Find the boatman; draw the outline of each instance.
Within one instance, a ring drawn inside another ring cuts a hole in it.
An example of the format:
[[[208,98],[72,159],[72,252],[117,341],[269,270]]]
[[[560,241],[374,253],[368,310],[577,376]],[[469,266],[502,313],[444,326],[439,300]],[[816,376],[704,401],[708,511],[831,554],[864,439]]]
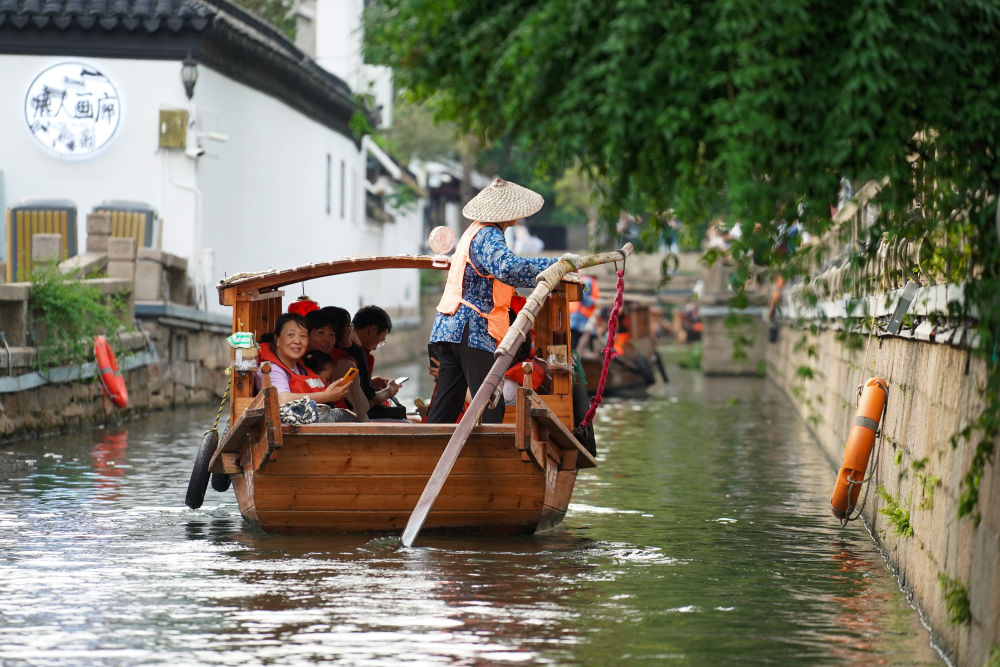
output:
[[[506,244],[503,230],[540,210],[545,200],[538,193],[497,177],[464,206],[462,214],[473,222],[461,237],[455,250],[444,290],[431,331],[430,342],[437,344],[440,364],[436,389],[428,414],[428,423],[455,423],[463,408],[467,388],[473,397],[485,380],[493,364],[496,347],[509,329],[508,309],[515,287],[534,287],[536,275],[559,260],[552,258],[524,258],[513,253]],[[499,423],[503,420],[504,406],[502,401],[494,408],[484,410],[482,423]]]

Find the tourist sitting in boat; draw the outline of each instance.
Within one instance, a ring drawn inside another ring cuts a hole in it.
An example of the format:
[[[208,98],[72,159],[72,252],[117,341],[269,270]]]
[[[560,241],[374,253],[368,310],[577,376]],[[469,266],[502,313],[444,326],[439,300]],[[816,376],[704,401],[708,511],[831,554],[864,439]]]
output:
[[[310,353],[319,352],[329,357],[332,362],[331,372],[334,378],[343,377],[351,368],[357,368],[357,363],[349,351],[352,345],[357,345],[353,336],[350,313],[346,310],[335,306],[327,306],[311,312],[307,316],[310,326]],[[350,410],[355,414],[358,421],[368,421],[367,411],[370,401],[362,389],[363,375],[359,373],[358,381],[352,383],[346,397],[333,406]]]
[[[301,361],[307,351],[309,338],[308,321],[303,316],[292,313],[284,313],[276,320],[272,342],[261,342],[259,358],[261,366],[256,373],[256,377],[258,389],[263,386],[263,362],[270,362],[270,384],[278,391],[278,403],[284,403],[306,396],[320,403],[334,403],[347,395],[351,382],[344,382],[342,378],[326,384],[317,374],[310,370]]]
[[[391,318],[385,310],[375,305],[369,305],[361,308],[356,312],[352,321],[354,344],[347,348],[347,352],[352,356],[360,371],[360,385],[369,401],[368,414],[369,419],[406,419],[406,409],[400,406],[387,406],[386,403],[398,393],[400,386],[384,377],[372,375],[375,361],[374,351],[384,346],[387,335],[391,332],[392,326]]]
[[[524,362],[530,362],[532,366],[530,381],[530,387],[537,391],[543,383],[546,377],[546,366],[545,361],[537,357],[533,357],[529,355],[519,360],[515,360],[505,374],[503,386],[503,393],[505,404],[515,404],[517,388],[524,385],[525,375],[522,368]]]
[[[317,350],[310,350],[303,358],[304,365],[319,376],[327,386],[336,379],[344,377],[344,372],[337,373],[337,365],[328,353]],[[346,397],[332,403],[327,404],[331,409],[328,415],[324,415],[322,410],[317,421],[342,422],[354,422],[361,421],[348,402]],[[348,396],[357,389],[358,383],[351,380]]]
[[[541,209],[544,201],[539,194],[516,184],[497,178],[465,205],[463,215],[473,221],[460,239],[453,255],[446,284],[431,331],[430,341],[437,344],[441,362],[437,388],[428,416],[429,423],[454,423],[461,411],[467,389],[474,395],[485,380],[493,364],[496,346],[509,329],[508,307],[515,287],[534,288],[536,275],[559,260],[552,258],[524,258],[513,253],[505,243],[504,230],[520,218],[528,217]],[[501,423],[504,415],[504,405],[499,404],[494,408],[487,408],[482,415],[482,423]]]

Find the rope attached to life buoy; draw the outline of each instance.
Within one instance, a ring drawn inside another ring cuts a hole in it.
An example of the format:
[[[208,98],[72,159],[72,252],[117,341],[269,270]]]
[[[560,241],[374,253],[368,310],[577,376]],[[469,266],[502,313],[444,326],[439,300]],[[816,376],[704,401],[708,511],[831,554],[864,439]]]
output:
[[[600,379],[593,399],[587,412],[579,426],[586,427],[592,423],[597,408],[603,400],[603,394],[608,374],[610,363],[616,353],[614,346],[614,339],[618,323],[619,314],[623,304],[623,298],[625,287],[624,281],[625,265],[623,260],[622,268],[617,270],[617,291],[614,303],[608,321],[607,341],[603,350],[604,357]]]

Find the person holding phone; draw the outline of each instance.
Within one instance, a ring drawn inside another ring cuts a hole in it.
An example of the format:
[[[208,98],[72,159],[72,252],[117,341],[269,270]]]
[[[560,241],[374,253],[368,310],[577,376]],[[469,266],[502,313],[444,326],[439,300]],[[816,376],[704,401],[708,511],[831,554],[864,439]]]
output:
[[[440,363],[435,394],[428,413],[429,423],[454,423],[462,410],[467,391],[475,395],[492,367],[496,346],[509,329],[508,309],[515,287],[534,288],[536,275],[556,262],[557,258],[524,258],[512,252],[505,242],[504,230],[521,218],[526,218],[540,210],[545,200],[538,193],[511,182],[497,178],[466,204],[461,213],[473,222],[463,234],[454,252],[445,287],[432,328],[430,342],[436,343]],[[483,411],[482,423],[500,423],[504,417],[504,404]]]
[[[308,350],[309,332],[308,321],[303,316],[292,313],[284,313],[276,320],[272,342],[261,342],[259,358],[262,367],[263,361],[271,364],[270,383],[278,392],[278,403],[284,403],[306,396],[320,403],[332,403],[345,398],[352,383],[339,378],[327,384],[318,375],[303,364],[302,360]],[[256,376],[258,387],[263,385],[263,370],[259,367]]]
[[[372,419],[405,419],[406,409],[397,405],[390,406],[385,404],[394,398],[400,388],[398,384],[384,377],[373,375],[375,362],[374,352],[385,345],[386,338],[392,329],[391,318],[385,310],[375,305],[366,305],[357,311],[352,320],[353,335],[351,340],[355,343],[346,349],[354,359],[360,371],[360,386],[369,400],[368,417]]]

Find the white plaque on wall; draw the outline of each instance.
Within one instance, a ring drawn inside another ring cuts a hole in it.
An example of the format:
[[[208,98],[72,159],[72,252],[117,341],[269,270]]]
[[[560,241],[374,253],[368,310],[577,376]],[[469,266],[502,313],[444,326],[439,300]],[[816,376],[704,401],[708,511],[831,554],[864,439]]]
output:
[[[92,156],[111,141],[119,125],[121,110],[119,95],[111,80],[95,67],[77,62],[65,62],[47,68],[34,79],[26,94],[24,104],[25,118],[29,131],[43,147],[61,157],[84,158]]]

